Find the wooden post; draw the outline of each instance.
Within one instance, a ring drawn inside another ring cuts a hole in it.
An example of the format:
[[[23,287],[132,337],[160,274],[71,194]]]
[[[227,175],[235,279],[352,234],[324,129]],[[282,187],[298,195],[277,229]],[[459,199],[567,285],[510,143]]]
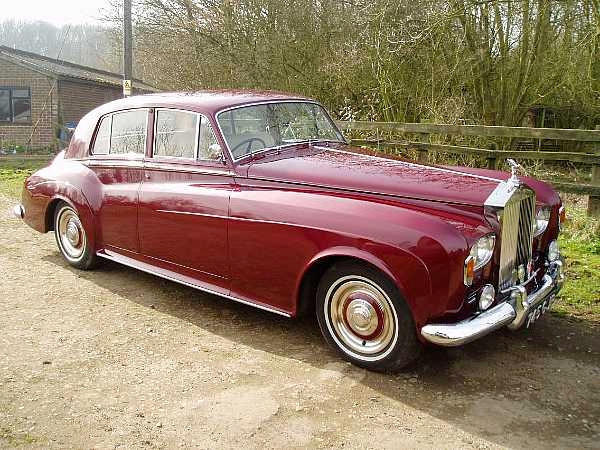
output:
[[[487,164],[489,169],[493,170],[497,170],[498,166],[498,159],[495,157],[488,157],[487,160]]]
[[[590,195],[588,198],[588,208],[587,212],[588,216],[596,217],[600,217],[600,196],[596,196]],[[592,167],[591,180],[591,184],[595,186],[600,186],[600,165],[594,164]],[[595,154],[600,154],[600,144],[596,143]],[[596,125],[596,130],[600,130],[600,125]]]
[[[132,71],[132,11],[131,13],[132,5],[131,0],[124,0],[123,29],[124,32],[123,37],[123,96],[127,97],[132,95],[132,80],[133,76]]]
[[[428,161],[428,151],[426,146],[424,145],[418,145],[417,148],[418,156],[417,161],[423,163],[427,163]]]

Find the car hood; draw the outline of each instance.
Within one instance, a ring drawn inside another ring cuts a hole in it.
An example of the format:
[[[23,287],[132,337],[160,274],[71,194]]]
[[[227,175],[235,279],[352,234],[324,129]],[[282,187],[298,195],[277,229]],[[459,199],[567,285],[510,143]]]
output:
[[[399,159],[365,154],[362,149],[350,148],[345,149],[314,146],[308,149],[268,156],[253,162],[248,169],[248,177],[255,178],[320,186],[329,188],[395,196],[400,197],[478,206],[482,206],[487,198],[501,180],[493,177],[464,172],[459,169],[419,164]]]

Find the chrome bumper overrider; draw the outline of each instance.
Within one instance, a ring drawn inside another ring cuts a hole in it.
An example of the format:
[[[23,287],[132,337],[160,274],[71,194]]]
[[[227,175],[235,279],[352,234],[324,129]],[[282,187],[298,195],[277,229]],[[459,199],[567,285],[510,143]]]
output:
[[[25,212],[24,208],[21,204],[17,204],[19,205],[14,206],[13,211],[13,215],[18,218],[23,219],[25,214]]]
[[[482,313],[459,322],[452,324],[430,324],[423,327],[420,332],[426,340],[432,343],[443,346],[459,346],[477,339],[501,327],[506,326],[510,329],[516,330],[524,325],[529,314],[549,297],[555,295],[561,288],[565,278],[562,260],[549,263],[547,272],[544,276],[540,288],[528,295],[523,286],[514,286],[511,290],[511,299],[500,304]],[[547,308],[550,308],[553,298]]]

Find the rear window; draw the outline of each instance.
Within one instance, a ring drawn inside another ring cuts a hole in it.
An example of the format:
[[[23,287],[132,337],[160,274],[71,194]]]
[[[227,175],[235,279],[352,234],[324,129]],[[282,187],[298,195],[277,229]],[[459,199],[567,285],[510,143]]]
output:
[[[123,112],[113,114],[111,134],[110,154],[126,154],[130,153],[137,154],[145,154],[147,124],[148,112],[145,110],[135,110],[131,111]]]
[[[106,116],[100,122],[92,150],[92,153],[96,155],[109,154],[145,154],[146,142],[148,110],[144,109],[114,113]]]

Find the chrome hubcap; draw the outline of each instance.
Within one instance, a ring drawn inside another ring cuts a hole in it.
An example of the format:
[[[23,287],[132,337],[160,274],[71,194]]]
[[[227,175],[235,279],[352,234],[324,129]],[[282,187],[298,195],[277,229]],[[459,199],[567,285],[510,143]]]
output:
[[[388,349],[396,334],[396,323],[395,314],[390,300],[383,290],[369,280],[358,277],[344,277],[333,285],[328,292],[325,304],[326,309],[325,313],[330,315],[328,321],[337,340],[350,351],[362,355],[369,356],[381,354]]]
[[[374,307],[366,300],[357,297],[349,302],[346,308],[346,320],[352,331],[361,336],[369,336],[375,332],[380,322]]]
[[[71,260],[76,260],[82,257],[85,250],[86,239],[83,227],[75,211],[69,207],[65,207],[60,211],[57,223],[57,230],[60,246],[67,258]]]
[[[70,244],[75,247],[79,244],[80,236],[79,228],[73,219],[70,219],[68,223],[67,222],[66,232],[66,236],[69,241]]]

